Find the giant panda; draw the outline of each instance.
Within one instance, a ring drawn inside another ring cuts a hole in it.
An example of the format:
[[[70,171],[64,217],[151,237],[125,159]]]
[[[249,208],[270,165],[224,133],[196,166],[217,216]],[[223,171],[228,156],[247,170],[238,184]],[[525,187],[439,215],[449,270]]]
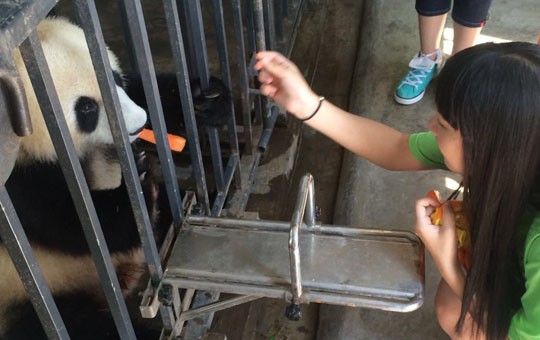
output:
[[[15,166],[6,183],[6,187],[69,333],[72,339],[117,339],[118,335],[106,303],[100,281],[49,135],[20,54],[16,51],[14,58],[25,89],[33,130],[33,134],[22,138]],[[83,31],[77,26],[62,18],[46,18],[36,28],[77,153],[87,176],[92,197],[124,296],[131,294],[140,282],[146,267],[139,237],[124,183],[112,146],[113,141]],[[0,339],[47,339],[4,246],[0,243]],[[117,86],[117,91],[131,141],[135,141],[141,129],[147,122],[147,113],[129,98],[122,87],[122,74],[115,55],[108,51]],[[147,175],[143,182],[144,193],[155,198],[157,187]],[[143,339],[158,338],[151,329],[136,326],[137,335]],[[147,203],[153,222],[156,218],[157,210],[152,199]],[[139,156],[138,163],[145,158]]]

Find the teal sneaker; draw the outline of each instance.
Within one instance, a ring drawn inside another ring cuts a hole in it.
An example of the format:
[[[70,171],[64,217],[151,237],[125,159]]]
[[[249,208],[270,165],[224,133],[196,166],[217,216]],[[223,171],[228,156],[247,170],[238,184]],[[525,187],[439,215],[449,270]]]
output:
[[[409,62],[409,71],[400,82],[396,89],[394,96],[397,103],[404,105],[410,105],[420,101],[423,97],[427,86],[437,72],[437,71],[441,69],[444,63],[444,58],[441,50],[437,50],[430,54],[425,54],[420,52]],[[432,60],[433,55],[436,55],[436,59]]]

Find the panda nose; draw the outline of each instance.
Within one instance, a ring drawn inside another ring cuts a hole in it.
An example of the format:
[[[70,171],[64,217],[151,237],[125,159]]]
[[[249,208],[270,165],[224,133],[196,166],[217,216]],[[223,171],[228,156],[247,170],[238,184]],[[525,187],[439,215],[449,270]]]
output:
[[[136,130],[129,135],[140,133],[140,129],[146,124],[147,118],[147,113],[139,106],[130,99],[127,95],[123,89],[117,86],[117,90],[121,106],[125,121],[128,131]]]

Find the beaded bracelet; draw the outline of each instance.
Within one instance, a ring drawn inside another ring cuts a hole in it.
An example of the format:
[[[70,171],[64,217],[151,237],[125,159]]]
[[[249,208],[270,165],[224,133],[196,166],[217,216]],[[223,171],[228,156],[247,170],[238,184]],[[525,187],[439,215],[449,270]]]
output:
[[[322,103],[325,99],[326,98],[322,96],[320,97],[319,98],[319,103],[317,107],[313,113],[306,118],[300,119],[298,120],[302,121],[306,121],[314,117],[319,111],[322,105]]]

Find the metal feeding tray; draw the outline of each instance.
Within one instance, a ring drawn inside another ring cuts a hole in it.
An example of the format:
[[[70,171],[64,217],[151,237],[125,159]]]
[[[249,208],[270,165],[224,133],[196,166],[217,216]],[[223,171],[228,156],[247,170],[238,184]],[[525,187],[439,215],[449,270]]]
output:
[[[291,222],[188,216],[173,248],[166,267],[162,284],[182,288],[222,292],[255,297],[285,298],[291,301],[294,308],[305,302],[315,302],[405,312],[413,311],[422,305],[424,297],[424,249],[419,239],[412,232],[354,228],[341,226],[316,224],[314,215],[313,178],[308,174],[302,180],[295,211]]]

